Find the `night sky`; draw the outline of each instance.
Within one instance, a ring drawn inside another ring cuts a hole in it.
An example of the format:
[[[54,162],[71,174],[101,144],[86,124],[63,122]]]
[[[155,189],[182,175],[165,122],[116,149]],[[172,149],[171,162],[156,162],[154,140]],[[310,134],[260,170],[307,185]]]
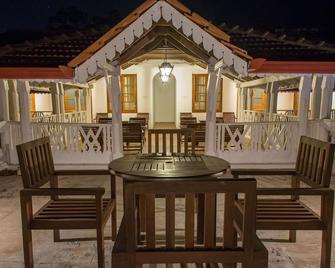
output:
[[[335,0],[304,1],[298,0],[254,0],[250,1],[242,0],[182,0],[183,3],[206,18],[218,24],[224,22],[231,24],[236,24],[253,27],[260,27],[264,29],[269,29],[277,27],[282,27],[286,28],[295,27],[303,27],[334,28],[335,4]],[[1,0],[0,17],[0,32],[16,29],[44,29],[47,25],[50,16],[54,16],[61,7],[76,6],[91,17],[96,16],[102,16],[114,9],[120,12],[121,17],[125,16],[142,2],[142,0]]]

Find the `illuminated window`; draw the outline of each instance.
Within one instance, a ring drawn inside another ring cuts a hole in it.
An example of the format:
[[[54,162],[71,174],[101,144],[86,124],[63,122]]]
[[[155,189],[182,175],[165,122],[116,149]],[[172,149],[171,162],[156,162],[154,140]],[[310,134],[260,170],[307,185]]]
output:
[[[193,79],[192,108],[192,112],[196,113],[205,112],[206,112],[207,100],[207,94],[208,74],[193,74]],[[216,107],[217,112],[222,112],[222,79],[221,81],[221,85],[218,96],[217,101],[217,109]]]

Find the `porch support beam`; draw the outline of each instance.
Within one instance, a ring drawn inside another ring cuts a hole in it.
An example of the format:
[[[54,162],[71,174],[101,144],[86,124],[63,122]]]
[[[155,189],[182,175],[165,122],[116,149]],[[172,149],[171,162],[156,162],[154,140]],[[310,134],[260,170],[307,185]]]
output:
[[[6,80],[0,80],[0,102],[1,106],[0,113],[0,121],[8,121],[10,120],[9,105],[9,90],[8,81]]]
[[[312,84],[312,90],[311,109],[311,120],[319,119],[320,117],[321,100],[322,88],[321,89],[322,81],[323,77],[314,75],[313,77]]]
[[[299,91],[299,109],[298,113],[299,121],[299,132],[300,136],[305,135],[307,134],[308,118],[309,107],[310,97],[310,92],[312,85],[312,80],[311,76],[304,76],[300,78]]]
[[[331,110],[332,104],[332,96],[334,87],[335,77],[333,76],[323,76],[321,86],[321,92],[322,90],[321,97],[321,102],[320,115],[320,119],[329,119],[330,117]]]
[[[112,159],[116,159],[123,156],[123,144],[122,121],[121,97],[120,79],[121,69],[119,63],[115,63],[113,65],[108,64],[104,65],[105,71],[105,79],[109,96],[110,102],[110,106],[112,110],[113,117],[112,124]],[[110,80],[109,75],[112,75]]]
[[[32,140],[32,131],[30,119],[30,110],[29,99],[30,89],[29,82],[27,81],[18,80],[17,83],[17,89],[19,94],[20,110],[20,119],[21,127],[22,141],[24,142],[28,142]]]
[[[76,110],[77,112],[81,112],[81,90],[77,89],[75,92],[75,98]]]
[[[56,83],[52,86],[51,90],[52,100],[52,108],[53,114],[59,115],[60,113],[60,101],[59,96],[60,92],[59,88],[58,83]]]
[[[277,113],[277,105],[278,99],[279,87],[279,83],[277,82],[272,82],[271,85],[270,93],[270,97],[269,104],[270,104],[269,111],[271,113]]]
[[[65,98],[65,94],[64,87],[63,83],[58,83],[59,93],[59,104],[60,112],[63,116],[65,112],[65,104],[64,102]]]
[[[10,113],[10,120],[18,122],[19,121],[20,121],[19,99],[19,97],[17,89],[17,81],[15,80],[10,80],[8,81],[9,89],[9,99],[10,107],[9,105]]]
[[[287,76],[268,76],[270,77],[266,77],[250,81],[241,83],[241,87],[255,87],[267,84],[269,83],[282,81],[297,78],[297,76],[291,76],[293,77]]]
[[[215,69],[214,59],[212,60],[208,66],[208,72],[209,76],[208,83],[208,95],[207,104],[206,127],[206,131],[205,150],[206,154],[215,156],[216,152],[216,113],[216,104],[220,86],[221,84],[221,80],[223,68],[221,67]]]

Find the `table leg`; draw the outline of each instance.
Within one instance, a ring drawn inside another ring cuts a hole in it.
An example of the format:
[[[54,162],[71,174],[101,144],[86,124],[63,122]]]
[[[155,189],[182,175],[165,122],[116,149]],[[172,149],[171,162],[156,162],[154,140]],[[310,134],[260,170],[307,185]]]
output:
[[[204,242],[204,194],[198,194],[197,197],[197,244],[203,244]]]

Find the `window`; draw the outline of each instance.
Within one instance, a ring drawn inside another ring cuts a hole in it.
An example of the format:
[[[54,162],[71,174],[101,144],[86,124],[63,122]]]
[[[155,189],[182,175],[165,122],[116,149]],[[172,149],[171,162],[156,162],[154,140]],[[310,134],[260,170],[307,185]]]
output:
[[[259,111],[263,111],[265,110],[267,97],[265,92],[263,90],[259,90],[255,89],[254,91],[253,89],[252,102],[252,110]]]
[[[121,75],[120,77],[121,87],[121,94],[122,112],[125,113],[137,113],[137,75],[135,74],[129,74],[125,75]],[[108,91],[107,92],[107,111],[108,113],[112,113]]]
[[[122,111],[124,113],[137,113],[137,75],[135,74],[132,74],[128,75],[121,75],[121,91]]]
[[[193,74],[193,83],[192,112],[196,113],[205,112],[206,112],[207,100],[207,90],[208,78],[208,74]],[[217,112],[222,112],[222,79],[221,81],[221,85],[218,96],[217,101],[217,109],[216,107]]]

